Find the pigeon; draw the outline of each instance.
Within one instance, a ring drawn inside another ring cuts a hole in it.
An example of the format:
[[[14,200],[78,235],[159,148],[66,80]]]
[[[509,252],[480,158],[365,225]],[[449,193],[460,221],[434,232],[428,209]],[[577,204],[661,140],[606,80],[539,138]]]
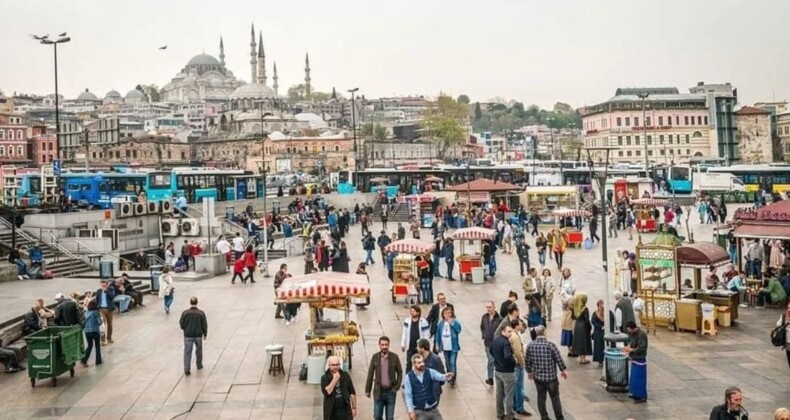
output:
[[[65,37],[67,36],[67,32],[64,32],[58,35],[60,37]]]
[[[161,47],[157,48],[160,50],[166,50],[168,46],[166,45]]]
[[[47,39],[49,35],[39,36],[34,35],[30,35],[33,39],[41,41],[41,40],[45,40]]]

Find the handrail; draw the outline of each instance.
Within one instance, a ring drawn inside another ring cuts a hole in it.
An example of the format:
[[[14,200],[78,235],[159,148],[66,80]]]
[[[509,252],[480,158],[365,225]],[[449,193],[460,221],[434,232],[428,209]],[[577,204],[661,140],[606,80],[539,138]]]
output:
[[[58,243],[58,239],[50,230],[49,235],[50,233],[51,242],[46,244],[54,251],[56,262],[58,259],[58,253],[62,253],[64,255],[69,258],[69,266],[71,271],[70,275],[75,275],[74,265],[76,260],[82,261],[81,259],[67,250]]]
[[[161,259],[158,255],[154,254],[147,254],[149,262],[149,266],[158,265],[165,265],[166,263],[165,261]],[[151,262],[155,263],[157,264],[151,264],[153,263]]]

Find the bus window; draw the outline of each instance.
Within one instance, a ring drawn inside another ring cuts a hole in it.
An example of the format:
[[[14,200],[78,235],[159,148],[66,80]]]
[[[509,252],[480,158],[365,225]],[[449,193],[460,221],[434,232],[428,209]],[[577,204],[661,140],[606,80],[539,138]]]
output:
[[[40,178],[32,178],[31,176],[30,181],[30,193],[40,193],[41,191],[41,183]]]
[[[689,179],[689,172],[688,168],[680,167],[672,167],[671,170],[671,179],[677,181],[688,181]]]
[[[149,188],[154,189],[170,189],[171,185],[171,177],[170,173],[159,173],[157,174],[151,174],[149,177]]]

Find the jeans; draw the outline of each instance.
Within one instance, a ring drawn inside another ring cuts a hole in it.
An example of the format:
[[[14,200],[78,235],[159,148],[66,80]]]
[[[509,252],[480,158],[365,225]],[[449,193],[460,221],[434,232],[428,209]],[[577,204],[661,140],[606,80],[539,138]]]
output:
[[[554,254],[554,260],[556,261],[558,268],[562,268],[563,258],[563,254],[565,253],[555,251]]]
[[[433,275],[436,277],[441,277],[439,269],[439,267],[441,259],[440,255],[434,253],[433,258],[434,267],[434,271]]]
[[[516,412],[524,410],[525,393],[524,392],[524,369],[517,366],[515,370],[515,386],[513,396],[513,407]]]
[[[557,379],[545,382],[537,380],[534,381],[537,390],[538,398],[537,405],[538,403],[538,410],[542,419],[549,419],[549,418],[546,408],[546,397],[547,391],[550,398],[555,417],[558,420],[564,420],[559,392],[559,383]]]
[[[366,250],[366,256],[365,263],[369,265],[370,264],[374,263],[374,261],[372,255],[372,250]]]
[[[542,253],[538,253],[539,264],[542,266],[545,266],[546,262],[546,253],[544,252]]]
[[[119,311],[122,313],[127,311],[130,305],[131,301],[131,297],[126,295],[117,295],[113,300],[114,303],[119,306]]]
[[[112,341],[113,325],[113,318],[114,312],[107,309],[101,309],[100,307],[99,312],[101,317],[106,327],[106,341]]]
[[[415,408],[416,420],[444,420],[438,408],[437,408],[432,411],[428,412],[416,409]]]
[[[496,396],[496,409],[497,417],[505,416],[509,418],[512,418],[514,414],[512,403],[516,379],[514,372],[495,372]]]
[[[609,237],[613,237],[617,239],[618,235],[616,227],[614,223],[611,223],[608,225]]]
[[[184,354],[183,358],[184,364],[184,371],[186,372],[190,371],[193,345],[195,347],[196,363],[197,368],[200,369],[202,368],[203,357],[202,348],[203,341],[202,337],[184,337]]]
[[[494,359],[490,352],[490,346],[485,346],[485,352],[487,360],[487,379],[489,379],[493,380],[494,374]]]
[[[524,276],[524,268],[526,264],[527,271],[528,273],[531,267],[530,262],[528,256],[526,259],[520,258],[519,259],[520,272],[521,276]]]
[[[754,259],[747,262],[748,265],[747,270],[747,275],[750,275],[756,278],[761,278],[762,261],[758,259]]]
[[[97,331],[98,332],[85,332],[85,335],[87,343],[87,348],[85,352],[84,356],[81,361],[84,364],[86,364],[90,356],[92,350],[95,345],[95,364],[98,365],[102,364],[101,349],[101,341],[100,337],[101,333]]]
[[[380,396],[374,402],[374,420],[394,420],[394,416],[396,400],[396,393],[391,390],[381,390]]]
[[[733,263],[737,262],[737,247],[734,245],[729,245],[728,248],[728,252],[730,259]]]
[[[167,312],[169,312],[174,299],[174,296],[172,292],[164,297],[164,307]]]
[[[25,262],[20,258],[15,260],[15,264],[17,265],[18,269],[18,275],[23,276],[27,274],[27,266]]]
[[[454,260],[452,259],[448,259],[450,260],[446,260],[447,270],[447,278],[449,279],[453,279],[453,275],[452,275],[454,267]]]
[[[432,281],[428,278],[422,278],[420,281],[422,297],[422,303],[425,304],[429,303],[433,303],[433,298]]]
[[[457,361],[458,351],[443,351],[445,362],[447,372],[452,372],[453,376],[450,382],[455,383],[457,376]]]

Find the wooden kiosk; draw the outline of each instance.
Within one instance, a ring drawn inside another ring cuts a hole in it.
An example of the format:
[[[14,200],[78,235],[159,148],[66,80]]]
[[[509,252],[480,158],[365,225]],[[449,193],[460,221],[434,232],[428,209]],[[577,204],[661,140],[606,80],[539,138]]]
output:
[[[664,199],[646,198],[640,198],[642,199],[631,200],[631,203],[637,207],[637,208],[634,212],[636,223],[636,227],[638,231],[643,233],[650,232],[658,232],[658,221],[653,216],[653,210],[657,207],[662,207],[668,205],[669,201]]]
[[[319,272],[312,274],[287,278],[277,292],[275,303],[305,303],[309,305],[310,319],[310,329],[305,336],[308,348],[308,354],[322,354],[341,357],[350,370],[352,367],[353,344],[359,339],[360,332],[356,324],[349,320],[351,298],[365,298],[370,296],[370,287],[366,276],[354,274],[327,272]],[[318,309],[340,310],[343,314],[343,321],[323,321],[318,318]]]
[[[484,267],[484,261],[482,241],[494,239],[497,235],[496,230],[479,227],[457,229],[453,234],[452,238],[460,243],[460,254],[455,258],[459,265],[459,272],[461,276],[472,276],[472,268]],[[468,253],[466,249],[467,245],[474,247],[474,254]]]
[[[431,255],[436,245],[432,242],[423,241],[416,239],[404,239],[390,243],[385,248],[385,252],[394,252],[398,254],[394,259],[393,270],[392,302],[395,303],[397,298],[401,297],[405,299],[405,304],[408,304],[408,296],[419,287],[419,275],[416,260],[416,256],[421,256],[426,260],[431,260]]]

